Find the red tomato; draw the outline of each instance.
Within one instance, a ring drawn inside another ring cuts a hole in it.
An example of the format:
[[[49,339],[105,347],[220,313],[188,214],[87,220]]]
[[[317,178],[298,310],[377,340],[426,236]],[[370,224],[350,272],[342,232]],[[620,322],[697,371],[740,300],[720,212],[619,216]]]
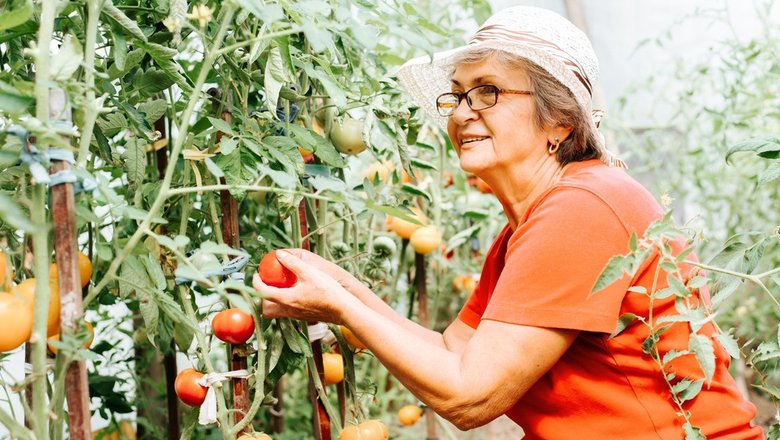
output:
[[[297,278],[295,274],[280,263],[276,257],[276,251],[271,251],[262,258],[258,267],[258,271],[261,279],[265,284],[276,287],[283,288],[291,287],[297,283]]]
[[[175,391],[180,400],[184,403],[190,406],[200,406],[205,400],[208,388],[200,385],[196,382],[205,375],[191,368],[188,368],[181,371],[177,376],[175,382]]]
[[[237,308],[232,308],[220,312],[215,315],[212,321],[213,334],[219,339],[230,344],[241,344],[247,341],[253,334],[255,329],[253,316],[248,314]]]

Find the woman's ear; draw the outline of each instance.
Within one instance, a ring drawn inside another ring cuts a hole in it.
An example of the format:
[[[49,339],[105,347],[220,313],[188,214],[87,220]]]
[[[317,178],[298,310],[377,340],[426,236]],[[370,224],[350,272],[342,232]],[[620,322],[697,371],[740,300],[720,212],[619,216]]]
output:
[[[565,141],[574,129],[567,127],[556,127],[554,128],[550,128],[546,131],[549,145],[554,145],[561,142]]]

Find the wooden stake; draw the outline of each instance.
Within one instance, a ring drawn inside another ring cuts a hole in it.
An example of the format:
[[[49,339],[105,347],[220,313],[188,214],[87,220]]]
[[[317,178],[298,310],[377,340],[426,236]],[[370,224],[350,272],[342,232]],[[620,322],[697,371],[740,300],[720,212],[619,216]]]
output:
[[[418,317],[420,325],[426,328],[430,328],[427,299],[426,270],[425,259],[425,255],[419,253],[415,253],[415,279],[414,279],[418,302]],[[426,440],[438,440],[439,438],[437,433],[436,420],[435,421],[436,414],[430,407],[425,407],[426,431]]]
[[[74,333],[83,314],[82,295],[79,272],[75,214],[75,197],[72,183],[62,183],[51,187],[51,217],[57,220],[53,222],[54,244],[58,273],[58,282],[61,304],[61,333],[65,335]],[[85,360],[71,362],[66,371],[65,386],[69,418],[70,438],[74,440],[88,440],[92,438],[90,420],[89,393]],[[50,106],[50,120],[57,121],[71,122],[71,113],[64,90],[55,88],[50,90],[49,98]],[[70,164],[64,161],[53,161],[50,170],[50,174],[70,170]]]

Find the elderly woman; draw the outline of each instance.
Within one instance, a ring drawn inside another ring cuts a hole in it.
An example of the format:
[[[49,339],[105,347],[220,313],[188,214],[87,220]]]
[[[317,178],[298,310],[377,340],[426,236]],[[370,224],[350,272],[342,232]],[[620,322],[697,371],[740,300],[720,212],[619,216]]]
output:
[[[263,305],[263,315],[346,324],[380,360],[416,397],[463,430],[478,427],[505,413],[523,428],[528,439],[583,438],[682,439],[684,419],[671,397],[663,374],[674,373],[676,380],[702,378],[701,369],[691,354],[676,359],[672,371],[663,372],[641,346],[648,334],[644,325],[632,325],[615,337],[610,338],[622,313],[650,316],[648,297],[627,292],[631,285],[652,289],[658,256],[651,257],[632,279],[628,276],[591,297],[591,287],[612,255],[626,254],[631,233],[641,234],[664,213],[650,194],[621,168],[622,163],[607,152],[591,115],[591,93],[599,67],[587,37],[559,15],[540,9],[516,6],[499,12],[485,23],[466,46],[426,59],[411,60],[398,73],[403,85],[422,108],[445,124],[463,170],[486,180],[501,203],[508,221],[488,252],[478,286],[453,323],[440,335],[401,317],[346,271],[314,254],[298,250],[278,252],[280,262],[298,275],[298,284],[288,289],[269,288],[256,276],[253,285],[268,296]],[[683,407],[706,438],[761,439],[762,429],[750,425],[756,409],[741,397],[728,371],[728,354],[715,342],[715,370],[711,383]],[[690,329],[681,323],[661,335],[662,351],[687,349]],[[673,298],[654,302],[654,317],[675,311]],[[713,335],[714,328],[707,326],[699,334]]]

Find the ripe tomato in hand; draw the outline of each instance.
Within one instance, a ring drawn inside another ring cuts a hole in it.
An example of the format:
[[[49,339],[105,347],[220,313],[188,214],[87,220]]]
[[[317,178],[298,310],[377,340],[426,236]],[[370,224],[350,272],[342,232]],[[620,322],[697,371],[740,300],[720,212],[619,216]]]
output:
[[[191,368],[188,368],[183,370],[177,375],[174,386],[176,394],[182,402],[190,406],[200,406],[205,400],[208,388],[200,385],[196,382],[205,375]]]
[[[276,251],[271,251],[262,258],[258,266],[258,270],[261,280],[267,285],[280,288],[287,288],[297,284],[297,276],[291,271],[283,266],[278,260],[276,256]]]
[[[213,334],[219,339],[230,344],[241,344],[247,341],[253,334],[255,329],[253,316],[237,308],[232,308],[220,312],[215,315],[212,321]]]

